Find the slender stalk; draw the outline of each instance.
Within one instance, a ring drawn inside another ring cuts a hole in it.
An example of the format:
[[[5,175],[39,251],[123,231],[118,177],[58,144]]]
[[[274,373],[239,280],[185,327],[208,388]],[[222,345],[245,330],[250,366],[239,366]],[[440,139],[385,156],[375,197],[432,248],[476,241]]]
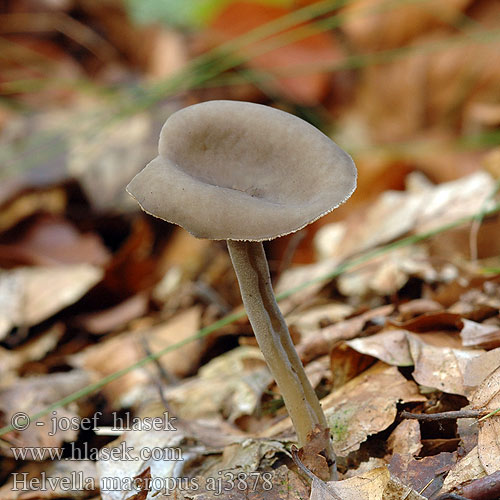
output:
[[[326,420],[317,396],[308,379],[291,339],[287,326],[276,301],[271,282],[266,256],[261,242],[232,241],[228,239],[227,243],[232,262],[237,276],[244,305],[258,343],[271,372],[278,386],[295,429],[300,447],[307,443],[307,437],[318,425],[320,429],[327,429]],[[331,465],[331,470],[335,471],[335,458],[330,439],[325,444],[326,456]]]

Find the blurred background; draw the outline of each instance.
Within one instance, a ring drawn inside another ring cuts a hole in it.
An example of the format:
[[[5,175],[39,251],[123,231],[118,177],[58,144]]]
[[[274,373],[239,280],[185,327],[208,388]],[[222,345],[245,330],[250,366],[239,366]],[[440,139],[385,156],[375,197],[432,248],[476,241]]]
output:
[[[359,170],[359,189],[349,204],[317,223],[322,225],[361,207],[386,189],[403,189],[406,176],[413,171],[422,172],[432,183],[448,182],[485,167],[484,155],[500,142],[500,3],[493,0],[356,0],[318,1],[296,0],[15,0],[2,2],[0,21],[0,142],[0,202],[3,206],[23,189],[48,187],[62,182],[70,184],[93,214],[121,214],[136,207],[123,191],[128,181],[156,152],[157,132],[170,113],[192,103],[214,99],[248,100],[278,107],[312,122],[354,156]],[[294,255],[297,262],[311,262],[307,242],[301,243]],[[14,226],[20,219],[0,221],[0,229]]]
[[[307,277],[327,274],[343,259],[398,238],[477,214],[496,193],[500,176],[500,1],[492,0],[3,0],[0,4],[0,372],[5,387],[29,375],[46,375],[83,367],[87,375],[31,405],[32,412],[95,380],[88,373],[104,376],[130,365],[152,350],[188,336],[240,306],[240,298],[224,245],[195,239],[185,231],[141,214],[123,187],[156,154],[159,129],[171,113],[190,104],[213,99],[245,100],[277,107],[311,122],[352,155],[359,171],[359,188],[349,202],[301,232],[266,245],[275,282],[300,265],[327,262],[326,267],[307,268]],[[440,297],[443,305],[452,304],[460,288],[460,276],[478,259],[492,274],[499,271],[498,222],[489,219],[478,225],[447,232],[443,237],[345,278],[317,299],[318,287],[308,297],[308,301],[342,300],[344,309],[326,317],[329,323],[365,308],[405,299],[426,297],[425,291],[453,282]],[[242,320],[199,342],[183,347],[182,355],[168,358],[169,374],[182,379],[219,354],[253,342],[249,325]],[[138,391],[151,381],[138,370],[102,388],[100,404],[113,409],[134,406]],[[159,333],[158,346],[144,346],[134,334],[180,315],[180,324]],[[286,290],[304,280],[294,275],[280,287]],[[0,409],[7,415],[15,406],[8,400]]]

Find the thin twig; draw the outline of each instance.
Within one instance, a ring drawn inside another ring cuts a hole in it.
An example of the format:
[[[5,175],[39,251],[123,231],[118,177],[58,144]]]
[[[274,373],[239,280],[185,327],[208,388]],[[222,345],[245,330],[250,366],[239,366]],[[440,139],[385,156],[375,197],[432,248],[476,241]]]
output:
[[[479,410],[467,409],[468,410],[463,410],[443,412],[439,413],[427,414],[420,414],[412,413],[405,411],[400,414],[403,418],[420,420],[421,421],[428,421],[451,420],[463,418],[476,418],[481,417],[487,413],[483,410]]]

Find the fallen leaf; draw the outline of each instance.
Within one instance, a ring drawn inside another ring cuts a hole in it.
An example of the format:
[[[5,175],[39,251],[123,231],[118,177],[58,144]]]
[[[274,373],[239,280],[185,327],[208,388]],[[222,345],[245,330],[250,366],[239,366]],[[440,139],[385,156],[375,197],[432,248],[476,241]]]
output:
[[[468,398],[471,403],[471,407],[477,409],[487,409],[492,411],[500,407],[500,359],[497,358],[497,368],[487,376],[475,390],[470,394]]]
[[[41,360],[49,351],[55,348],[65,332],[64,324],[57,323],[47,330],[33,338],[31,338],[20,346],[14,349],[0,349],[0,375],[4,386],[8,387],[8,377],[7,373],[12,370],[18,370],[24,363]]]
[[[55,187],[46,189],[42,189],[38,186],[38,190],[21,193],[8,202],[10,196],[15,193],[15,187],[9,187],[9,184],[17,185],[16,179],[11,177],[4,179],[2,176],[2,182],[0,185],[0,204],[3,208],[0,212],[0,232],[4,232],[13,227],[21,221],[38,212],[42,211],[46,214],[51,214],[57,216],[63,213],[67,205],[67,193],[60,187]],[[24,180],[18,180],[19,184],[22,186]],[[11,188],[14,192],[11,194]]]
[[[340,292],[346,296],[362,296],[371,293],[380,296],[394,294],[405,285],[410,277],[420,278],[427,283],[434,283],[449,280],[449,268],[445,268],[443,273],[439,271],[430,264],[427,250],[414,246],[394,250],[387,254],[371,260],[369,264],[362,264],[347,271],[338,278],[337,283]]]
[[[435,341],[439,338],[443,339],[442,343],[451,342],[448,336],[442,333],[438,336],[437,334],[427,334],[427,337],[423,337],[424,334],[417,335],[412,333],[408,335],[411,355],[414,361],[415,369],[412,375],[416,382],[424,386],[435,388],[448,393],[454,394],[467,395],[467,391],[464,385],[464,375],[467,364],[471,359],[480,355],[482,351],[472,350],[468,350],[444,346],[433,345],[427,342]]]
[[[463,327],[460,334],[464,347],[475,347],[489,349],[493,349],[496,347],[500,347],[500,327],[496,325],[484,324],[479,323],[465,319],[462,319]]]
[[[389,437],[387,443],[389,450],[391,450],[393,454],[398,454],[402,456],[407,455],[411,457],[418,455],[418,454],[422,448],[421,440],[420,425],[418,421],[416,420],[405,419],[396,427]]]
[[[200,479],[201,484],[211,480],[208,478],[217,478],[230,479],[234,474],[236,478],[239,472],[263,471],[272,469],[282,456],[289,455],[284,443],[276,440],[264,440],[249,438],[239,437],[231,443],[227,443],[221,453],[220,459],[211,462],[201,463],[190,472],[197,475]],[[274,479],[273,474],[268,474],[268,478],[270,482],[274,483]],[[225,471],[232,471],[229,476],[224,477]]]
[[[337,262],[342,259],[377,246],[387,243],[407,233],[420,233],[432,230],[461,218],[475,215],[488,204],[488,196],[495,188],[495,181],[488,173],[480,171],[457,180],[436,185],[431,185],[424,188],[404,191],[387,191],[380,195],[377,201],[370,206],[370,210],[364,211],[362,220],[353,220],[352,224],[348,223],[342,237],[331,251],[332,258]],[[448,271],[444,268],[441,280],[446,278]],[[409,175],[407,181],[410,186],[414,175]],[[424,261],[424,269],[428,267]]]
[[[328,282],[328,279],[321,279],[335,271],[341,260],[333,259],[326,259],[311,265],[298,266],[288,269],[281,275],[279,280],[276,285],[275,292],[277,295],[297,289],[297,292],[286,298],[280,301],[280,309],[284,315],[288,315],[288,313],[317,295],[318,291]],[[314,282],[309,286],[304,286],[308,282]]]
[[[82,297],[85,293],[102,279],[103,271],[99,268],[86,264],[79,264],[68,266],[19,268],[13,270],[0,272],[0,338],[5,337],[14,326],[32,326],[48,318],[62,309],[72,304]]]
[[[229,422],[233,422],[242,415],[251,415],[259,405],[263,393],[272,382],[272,378],[259,348],[247,346],[234,349],[225,354],[219,356],[200,368],[197,377],[186,381],[178,386],[166,390],[166,396],[174,407],[177,414],[182,418],[190,419],[205,418],[216,418],[223,414]],[[208,392],[207,387],[212,388]]]
[[[464,453],[469,453],[472,449],[476,447],[478,443],[479,425],[476,418],[463,418],[457,420],[457,432],[460,438],[460,449],[464,451]]]
[[[146,314],[148,303],[148,297],[144,294],[138,294],[127,299],[115,306],[107,309],[78,316],[75,319],[76,323],[84,328],[88,331],[95,334],[103,334],[125,327],[127,323]]]
[[[451,313],[444,311],[435,312],[425,313],[421,315],[404,322],[400,322],[392,321],[392,324],[397,327],[417,333],[430,332],[434,332],[440,330],[460,330],[462,324],[460,315]]]
[[[321,454],[325,449],[325,444],[329,438],[329,429],[325,428],[321,429],[317,426],[308,434],[306,443],[298,452],[298,456],[304,466],[316,476],[322,480],[326,480],[330,479],[330,473],[328,464],[325,457]]]
[[[146,355],[144,342],[153,353],[179,342],[195,334],[199,327],[201,311],[198,306],[183,312],[166,322],[147,329],[123,333],[119,335],[91,346],[72,356],[71,361],[74,365],[103,377],[128,366],[138,361]],[[128,406],[137,398],[139,398],[144,386],[150,383],[151,376],[148,372],[148,366],[140,370],[135,370],[108,384],[103,389],[103,393],[108,397],[112,404],[119,407]],[[159,359],[159,363],[164,366],[167,372],[177,377],[185,376],[197,368],[202,352],[203,339],[191,342],[166,354]]]
[[[92,381],[86,372],[73,370],[69,372],[19,379],[7,387],[0,389],[0,408],[2,416],[2,426],[10,424],[16,414],[23,413],[27,415],[35,414],[52,403],[88,385]],[[61,426],[54,427],[54,423],[63,419],[77,418],[74,407],[70,410],[63,407],[55,410],[49,414],[37,419],[40,424],[31,423],[25,430],[18,430],[12,431],[2,437],[14,447],[61,447],[63,443],[75,440],[79,431],[70,426],[64,431]],[[1,453],[7,456],[12,456],[12,449],[4,445],[0,447]],[[47,457],[36,457],[32,451],[27,450],[27,458],[31,460],[42,460]]]
[[[345,320],[324,328],[314,331],[303,337],[297,347],[300,358],[305,363],[315,358],[329,353],[336,342],[340,340],[348,340],[354,338],[359,335],[366,323],[378,320],[382,322],[394,311],[394,306],[390,304],[388,305],[379,307],[358,315],[352,318]]]
[[[426,313],[432,313],[440,311],[443,309],[442,305],[437,302],[433,300],[427,299],[416,299],[399,305],[398,309],[401,315],[401,319],[406,322],[416,316],[419,316]]]
[[[330,500],[334,499],[349,500],[388,500],[392,499],[419,500],[424,498],[409,487],[402,484],[396,478],[392,478],[386,467],[380,467],[372,470],[367,473],[341,481],[331,481],[327,483],[323,483],[318,480],[313,481],[310,500]]]
[[[341,342],[332,349],[330,355],[330,361],[332,385],[332,390],[335,390],[343,385],[364,371],[376,361],[371,355],[366,355],[350,347],[348,343]],[[314,361],[307,365],[310,366]]]
[[[403,483],[424,494],[428,498],[430,498],[441,489],[446,474],[457,461],[457,453],[442,452],[435,455],[417,459],[413,458],[409,460],[404,455],[394,454],[391,458],[389,468],[391,475],[399,478]]]
[[[346,344],[357,351],[374,357],[388,364],[398,366],[412,366],[414,362],[411,354],[407,336],[408,332],[402,329],[388,329],[367,337],[363,337],[347,341]]]
[[[357,450],[368,437],[385,429],[391,425],[397,415],[396,406],[397,402],[413,402],[426,401],[425,397],[419,394],[417,387],[413,382],[407,380],[401,375],[396,367],[389,366],[382,362],[378,362],[367,370],[321,400],[322,405],[333,437],[333,445],[335,453],[340,456],[346,456],[353,451]],[[290,433],[292,427],[288,418],[264,430],[261,435],[265,437],[274,436],[284,433]]]
[[[495,415],[479,423],[479,428],[477,452],[481,464],[488,475],[500,469],[500,416]],[[489,375],[475,390],[469,397],[471,403],[471,407],[475,409],[485,409],[490,411],[494,411],[500,408],[500,365],[496,370]],[[500,359],[496,360],[500,363]]]
[[[443,484],[442,491],[445,492],[451,491],[466,483],[468,483],[476,479],[486,476],[487,474],[479,459],[478,448],[476,447],[454,465],[446,477]]]
[[[17,239],[11,243],[0,245],[0,261],[7,264],[47,266],[61,264],[65,265],[83,263],[98,266],[105,266],[111,255],[96,233],[81,233],[71,224],[63,218],[45,215],[37,218],[31,225],[22,238]]]
[[[146,500],[147,497],[151,490],[151,471],[149,466],[145,470],[133,478],[134,480],[134,487],[139,490],[139,492],[127,498],[126,500]]]
[[[483,353],[472,359],[467,363],[464,375],[464,382],[465,386],[473,388],[477,387],[481,383],[500,366],[500,347],[491,351]]]
[[[68,136],[71,154],[68,155],[68,170],[71,175],[78,179],[86,195],[96,208],[102,210],[116,210],[120,208],[124,210],[131,210],[136,205],[124,189],[130,180],[155,154],[155,144],[151,141],[151,137],[157,137],[157,133],[152,133],[152,126],[150,118],[145,113],[136,113],[125,120],[116,120],[105,128],[101,129],[99,134],[79,133],[73,133]],[[114,115],[116,111],[107,107],[103,102],[96,104],[95,113]]]
[[[294,327],[302,334],[305,332],[310,332],[318,329],[325,323],[336,323],[343,320],[354,312],[354,308],[348,304],[340,303],[330,303],[313,307],[309,309],[296,311],[286,316],[287,324]]]
[[[479,431],[477,448],[480,462],[487,474],[491,474],[500,470],[500,416],[492,416],[479,424]]]

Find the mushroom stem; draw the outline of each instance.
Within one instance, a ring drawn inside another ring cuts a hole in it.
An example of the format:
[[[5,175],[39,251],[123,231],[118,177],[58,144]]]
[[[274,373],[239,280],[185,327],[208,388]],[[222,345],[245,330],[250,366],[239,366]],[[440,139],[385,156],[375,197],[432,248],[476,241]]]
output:
[[[258,343],[280,391],[297,434],[298,442],[301,447],[307,443],[307,437],[318,425],[321,430],[328,428],[326,420],[317,396],[309,381],[293,344],[285,321],[276,301],[272,287],[266,256],[261,242],[227,240],[230,255],[238,280],[244,305]],[[324,451],[334,476],[336,472],[335,457],[330,438],[327,438]]]

